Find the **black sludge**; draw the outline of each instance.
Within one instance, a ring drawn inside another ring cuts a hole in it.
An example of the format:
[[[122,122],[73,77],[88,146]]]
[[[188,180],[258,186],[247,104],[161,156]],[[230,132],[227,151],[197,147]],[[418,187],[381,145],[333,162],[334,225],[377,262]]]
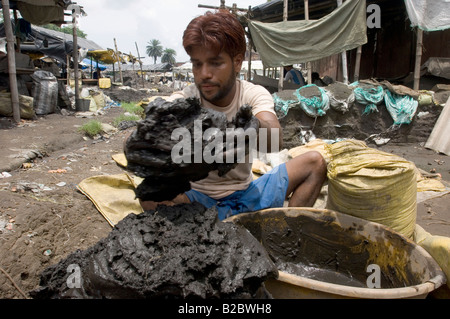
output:
[[[163,201],[172,199],[177,195],[190,189],[189,182],[205,178],[211,170],[219,170],[220,174],[224,174],[233,168],[236,164],[216,163],[204,163],[202,155],[208,141],[203,140],[203,132],[209,128],[214,128],[218,129],[209,140],[217,138],[221,138],[227,127],[228,123],[226,117],[223,113],[201,107],[198,99],[178,99],[172,102],[166,101],[161,98],[157,98],[147,106],[145,119],[139,122],[136,129],[127,140],[124,151],[128,162],[127,169],[145,180],[136,188],[136,196],[143,200]],[[172,148],[181,141],[190,145],[190,151],[188,155],[189,161],[174,162],[172,158]],[[187,137],[176,136],[172,139],[173,130],[182,128],[188,131]],[[197,134],[194,133],[194,121],[201,121],[201,128],[196,129]],[[190,138],[184,141],[183,138]]]
[[[224,113],[201,107],[199,100],[195,98],[181,99],[170,102],[158,97],[147,106],[145,119],[139,122],[136,129],[127,140],[124,151],[128,162],[127,169],[145,180],[136,188],[136,197],[142,200],[162,201],[169,200],[190,189],[190,181],[196,181],[207,177],[209,172],[217,169],[220,177],[236,166],[238,153],[248,155],[250,150],[250,137],[246,136],[243,145],[239,145],[239,139],[233,134],[240,130],[246,134],[250,128],[258,130],[260,122],[252,114],[252,108],[248,105],[243,105],[232,121],[228,121]],[[207,148],[214,160],[205,161],[204,154]],[[225,160],[225,151],[234,156],[234,161],[228,161],[228,156]],[[172,152],[175,145],[174,154],[178,155],[178,160],[174,160]],[[181,129],[185,134],[179,135]]]
[[[276,277],[277,271],[266,251],[254,237],[242,226],[218,221],[216,209],[207,209],[198,203],[173,206],[159,206],[157,211],[147,211],[138,215],[131,214],[118,223],[109,235],[85,251],[76,251],[60,262],[44,270],[41,275],[40,288],[29,293],[36,299],[51,298],[259,298],[271,296],[260,292],[265,292],[263,283],[266,279]],[[67,270],[70,265],[79,267],[81,280],[80,287],[72,288],[68,287],[74,275]]]

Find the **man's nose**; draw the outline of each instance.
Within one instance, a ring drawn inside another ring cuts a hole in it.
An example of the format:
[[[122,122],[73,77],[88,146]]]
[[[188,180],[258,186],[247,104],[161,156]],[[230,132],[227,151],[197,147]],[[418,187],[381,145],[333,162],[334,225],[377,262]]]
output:
[[[212,72],[211,68],[206,64],[205,64],[203,65],[202,65],[199,71],[199,74],[202,79],[208,79],[212,78],[213,73]]]

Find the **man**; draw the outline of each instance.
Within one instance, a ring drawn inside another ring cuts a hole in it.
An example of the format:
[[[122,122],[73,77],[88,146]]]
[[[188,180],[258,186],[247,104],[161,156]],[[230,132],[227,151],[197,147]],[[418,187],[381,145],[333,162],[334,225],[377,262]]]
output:
[[[287,71],[285,76],[284,80],[288,82],[292,82],[299,85],[303,86],[306,85],[306,82],[301,72],[293,68],[293,65],[289,65],[284,67],[284,69]]]
[[[281,144],[282,140],[281,127],[275,112],[273,99],[270,93],[261,86],[237,79],[246,52],[245,34],[240,22],[229,12],[221,10],[215,13],[209,12],[192,20],[183,34],[183,45],[191,59],[195,84],[188,86],[182,91],[174,93],[168,100],[179,98],[197,97],[201,99],[202,106],[223,112],[230,121],[236,114],[242,105],[247,104],[252,105],[252,112],[259,122],[259,128],[265,128],[269,131],[267,140],[271,141],[271,134],[277,134]],[[271,207],[282,207],[285,199],[291,194],[288,206],[312,206],[320,193],[321,187],[326,178],[326,163],[320,153],[312,151],[298,157],[276,167],[270,172],[253,181],[251,163],[240,163],[233,169],[223,176],[219,176],[217,171],[210,172],[207,178],[191,183],[191,190],[179,195],[171,201],[158,202],[142,201],[141,204],[144,210],[155,209],[158,204],[170,205],[198,201],[208,208],[216,205],[220,221],[237,213],[253,211]]]

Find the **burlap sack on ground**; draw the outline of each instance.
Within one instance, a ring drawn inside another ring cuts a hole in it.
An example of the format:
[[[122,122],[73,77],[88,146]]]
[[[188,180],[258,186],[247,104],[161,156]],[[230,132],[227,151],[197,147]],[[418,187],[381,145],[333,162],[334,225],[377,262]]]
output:
[[[417,186],[415,164],[395,155],[370,148],[362,141],[354,140],[345,140],[325,146],[330,158],[328,169],[328,192],[327,208],[336,211],[385,225],[409,238],[413,236],[416,222],[417,208]]]

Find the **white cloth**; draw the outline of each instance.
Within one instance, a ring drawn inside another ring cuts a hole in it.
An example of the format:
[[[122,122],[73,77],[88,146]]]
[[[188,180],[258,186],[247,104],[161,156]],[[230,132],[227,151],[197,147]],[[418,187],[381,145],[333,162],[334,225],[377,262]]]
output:
[[[450,0],[405,0],[405,4],[409,18],[411,22],[411,26],[416,26],[425,31],[435,31],[442,30],[450,28]]]

